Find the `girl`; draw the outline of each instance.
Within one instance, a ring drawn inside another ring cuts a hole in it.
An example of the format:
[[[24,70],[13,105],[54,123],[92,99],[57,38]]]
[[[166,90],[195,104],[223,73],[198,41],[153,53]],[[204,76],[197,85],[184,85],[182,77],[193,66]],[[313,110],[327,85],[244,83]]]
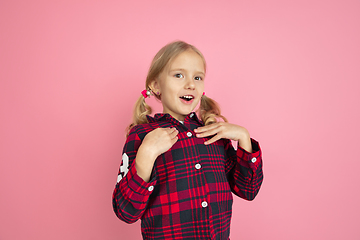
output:
[[[196,47],[178,40],[163,47],[155,56],[151,64],[146,81],[146,88],[135,105],[134,122],[129,126],[128,135],[124,148],[117,182],[113,195],[113,207],[116,214],[120,219],[130,224],[140,219],[143,239],[212,239],[225,240],[229,239],[233,197],[231,192],[247,200],[253,200],[257,194],[263,179],[261,150],[258,143],[250,137],[248,131],[243,127],[228,123],[225,117],[220,114],[220,110],[216,102],[204,95],[204,81],[206,70],[205,58]],[[151,108],[144,102],[151,94],[160,100],[163,106],[163,113],[151,117]],[[193,111],[200,101],[199,118]],[[230,140],[238,141],[238,147],[236,152]]]

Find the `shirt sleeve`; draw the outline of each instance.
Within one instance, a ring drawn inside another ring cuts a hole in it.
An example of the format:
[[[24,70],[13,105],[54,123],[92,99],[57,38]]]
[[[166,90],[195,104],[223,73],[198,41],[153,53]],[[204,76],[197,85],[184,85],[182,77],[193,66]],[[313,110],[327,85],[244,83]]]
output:
[[[253,153],[248,152],[239,146],[236,152],[229,139],[225,144],[226,158],[226,172],[227,176],[232,192],[238,196],[244,199],[249,200],[253,200],[256,196],[259,191],[261,185],[263,180],[262,161],[262,155],[261,150],[259,144],[255,139],[251,139]]]
[[[124,146],[121,165],[119,170],[117,182],[114,190],[112,199],[114,211],[118,218],[119,218],[125,222],[130,223],[136,222],[144,213],[148,203],[149,197],[153,190],[156,183],[155,176],[151,176],[151,179],[149,183],[145,182],[142,178],[138,176],[135,166],[135,160],[138,149],[142,141],[136,131],[136,127],[131,129],[131,130]]]

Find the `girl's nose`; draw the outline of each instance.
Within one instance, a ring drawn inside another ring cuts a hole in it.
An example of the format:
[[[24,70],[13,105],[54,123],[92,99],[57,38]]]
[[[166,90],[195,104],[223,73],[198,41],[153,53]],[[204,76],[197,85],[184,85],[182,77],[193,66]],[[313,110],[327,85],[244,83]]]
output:
[[[186,89],[195,89],[195,86],[194,79],[190,79],[192,78],[188,79],[186,82],[186,86],[185,84]]]

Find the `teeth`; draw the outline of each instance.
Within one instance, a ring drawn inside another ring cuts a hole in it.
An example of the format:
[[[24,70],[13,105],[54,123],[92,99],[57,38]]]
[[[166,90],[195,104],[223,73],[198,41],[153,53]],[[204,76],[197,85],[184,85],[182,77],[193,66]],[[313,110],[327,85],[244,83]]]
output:
[[[191,96],[182,96],[182,98],[190,99],[194,98]]]

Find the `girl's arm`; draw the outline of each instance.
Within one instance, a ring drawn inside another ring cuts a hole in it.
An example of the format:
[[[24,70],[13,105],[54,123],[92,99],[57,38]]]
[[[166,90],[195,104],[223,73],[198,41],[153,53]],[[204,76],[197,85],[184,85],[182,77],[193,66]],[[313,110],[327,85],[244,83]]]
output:
[[[136,157],[136,161],[135,165],[137,172],[138,176],[140,176],[145,182],[149,182],[153,166],[155,161],[157,157],[171,148],[175,143],[178,139],[177,135],[179,131],[175,128],[158,128],[147,134],[138,150]]]
[[[247,200],[253,200],[258,193],[261,186],[263,180],[262,161],[262,155],[260,147],[258,142],[251,138],[252,152],[248,152],[240,146],[238,148],[236,152],[232,145],[230,140],[225,140],[226,164],[225,169],[230,186],[232,191],[237,195]]]
[[[128,223],[132,223],[138,220],[144,213],[150,196],[156,184],[156,180],[154,179],[150,181],[151,173],[155,160],[162,152],[167,150],[172,146],[171,144],[177,142],[177,131],[169,128],[159,128],[152,131],[145,136],[142,140],[134,127],[130,132],[125,144],[123,152],[122,161],[119,171],[118,180],[113,193],[113,209],[117,216],[122,220]],[[167,141],[167,144],[162,141]]]
[[[216,135],[206,142],[204,144],[210,144],[222,138],[238,141],[238,148],[235,152],[230,140],[225,140],[226,164],[226,172],[231,189],[234,193],[242,198],[249,200],[253,200],[257,194],[263,181],[262,162],[262,156],[260,146],[255,140],[251,139],[247,130],[240,126],[228,123],[221,122],[202,127],[195,130],[197,137],[206,137]]]

